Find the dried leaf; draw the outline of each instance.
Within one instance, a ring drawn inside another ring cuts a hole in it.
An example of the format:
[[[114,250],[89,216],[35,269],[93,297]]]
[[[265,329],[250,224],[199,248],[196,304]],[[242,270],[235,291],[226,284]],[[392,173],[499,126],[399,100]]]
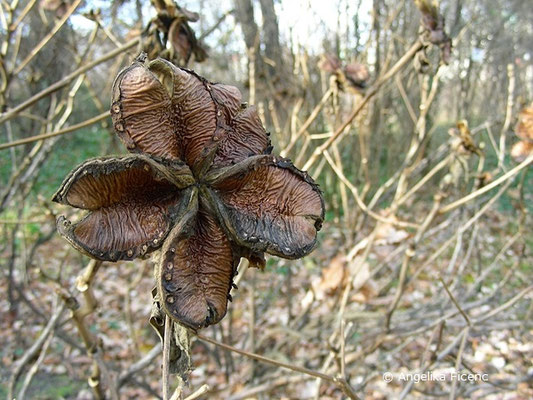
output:
[[[316,298],[320,300],[327,296],[332,294],[345,285],[348,273],[346,265],[346,257],[341,254],[334,257],[329,264],[328,267],[323,269],[321,277],[319,281],[313,285],[313,288]]]
[[[511,149],[511,156],[515,161],[519,163],[525,161],[529,155],[533,155],[533,142],[523,140],[514,144]]]
[[[169,366],[169,373],[178,375],[182,380],[186,382],[192,370],[191,347],[190,338],[191,334],[187,328],[172,320],[172,331],[170,347]],[[152,298],[153,298],[151,315],[149,320],[152,327],[158,335],[163,349],[164,346],[165,316],[161,308],[161,300],[156,288],[152,289]]]
[[[522,139],[528,141],[533,142],[533,103],[528,107],[526,107],[520,111],[518,118],[518,122],[516,128],[516,135]]]
[[[407,239],[410,235],[408,232],[402,229],[397,229],[392,223],[387,223],[379,222],[376,229],[375,240],[376,245],[384,245],[396,244],[401,242]],[[397,220],[395,216],[389,216],[386,218],[390,219]]]

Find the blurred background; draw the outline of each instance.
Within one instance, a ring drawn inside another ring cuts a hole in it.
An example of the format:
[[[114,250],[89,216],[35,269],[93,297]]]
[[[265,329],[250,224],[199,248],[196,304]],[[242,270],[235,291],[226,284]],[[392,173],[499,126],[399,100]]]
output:
[[[161,56],[210,79],[239,87],[247,103],[256,105],[277,153],[289,158],[321,185],[326,201],[326,219],[315,251],[301,260],[268,259],[265,271],[249,269],[239,276],[239,285],[224,321],[201,332],[217,344],[199,338],[192,343],[194,368],[183,398],[208,384],[208,390],[198,398],[229,399],[447,398],[533,399],[533,259],[532,255],[533,143],[533,9],[528,2],[513,0],[441,0],[437,6],[427,0],[296,0],[148,1],[14,0],[0,2],[0,314],[0,395],[19,399],[161,398],[161,361],[159,339],[149,324],[154,260],[106,263],[97,270],[89,293],[77,278],[90,263],[56,234],[55,217],[76,211],[51,203],[51,197],[69,171],[87,158],[126,152],[112,128],[109,111],[113,78],[143,50],[150,59]],[[221,347],[220,343],[323,374],[323,378],[265,363]],[[444,381],[413,382],[402,378],[402,374],[429,372],[446,376]],[[465,382],[451,379],[452,371],[487,375],[487,379]],[[392,383],[382,379],[385,372],[393,373]]]

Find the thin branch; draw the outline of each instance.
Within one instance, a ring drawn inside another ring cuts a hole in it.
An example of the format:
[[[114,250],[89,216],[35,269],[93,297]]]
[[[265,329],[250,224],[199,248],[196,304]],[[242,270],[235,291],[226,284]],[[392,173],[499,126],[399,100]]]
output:
[[[56,24],[52,30],[37,44],[19,66],[14,69],[13,75],[18,75],[21,71],[35,56],[51,39],[60,29],[80,4],[82,0],[75,0],[70,6],[60,20]]]
[[[509,171],[492,182],[481,188],[454,202],[444,206],[439,210],[439,214],[443,214],[448,212],[460,206],[489,191],[499,185],[503,183],[510,178],[517,174],[523,169],[533,162],[533,155],[530,156],[514,168]]]
[[[0,124],[16,116],[22,111],[45,97],[69,84],[69,83],[80,75],[100,64],[113,58],[127,50],[137,45],[140,40],[140,36],[123,45],[121,48],[114,49],[101,57],[77,69],[65,77],[23,102],[17,106],[7,111],[0,116]]]
[[[331,167],[342,182],[348,187],[361,210],[374,219],[383,223],[389,224],[400,227],[418,228],[419,225],[408,222],[403,221],[399,221],[395,219],[390,219],[377,214],[369,209],[363,202],[359,195],[357,188],[347,179],[342,171],[335,163],[331,157],[328,151],[324,151],[323,155]]]
[[[515,80],[515,72],[513,64],[508,64],[507,66],[508,80],[509,78],[508,95],[506,109],[505,119],[501,129],[500,136],[499,150],[498,159],[498,167],[503,168],[504,164],[506,136],[508,130],[511,122],[514,102]]]
[[[119,388],[122,386],[131,378],[137,373],[141,371],[148,366],[158,357],[162,350],[161,343],[157,343],[145,356],[135,363],[131,365],[128,369],[119,376],[118,381],[116,386]]]
[[[30,0],[25,6],[17,18],[14,23],[13,23],[9,26],[9,30],[12,32],[16,30],[19,24],[20,24],[27,14],[33,7],[36,3],[37,0]]]
[[[33,136],[7,143],[0,144],[0,150],[33,142],[46,139],[57,136],[76,131],[82,128],[92,125],[111,116],[108,111],[107,111],[94,117],[79,123],[63,129],[57,130],[53,132]]]
[[[16,383],[23,369],[37,354],[47,339],[54,329],[59,320],[59,319],[66,306],[62,303],[57,305],[56,309],[39,337],[25,353],[17,363],[10,379],[7,398],[10,399],[14,398],[14,392]]]
[[[41,349],[39,356],[26,375],[22,386],[17,397],[18,400],[22,400],[25,398],[26,392],[30,385],[33,378],[38,371],[43,362],[49,347],[53,339],[53,335],[49,334],[46,340]]]
[[[222,348],[245,356],[253,359],[259,361],[279,367],[288,369],[328,381],[336,384],[336,378],[322,373],[318,372],[302,367],[289,364],[279,361],[275,360],[253,353],[238,349],[234,347],[217,341],[201,334],[197,334],[197,337],[201,340],[215,345]]]
[[[333,92],[330,87],[323,96],[319,103],[313,110],[307,119],[297,132],[291,139],[290,143],[286,146],[287,147],[280,152],[281,156],[285,157],[290,151],[294,145],[303,133],[308,129],[311,124],[317,117],[319,113],[331,96]]]
[[[518,301],[523,297],[533,290],[533,284],[524,289],[515,296],[503,304],[487,313],[478,318],[474,319],[474,324],[479,324],[491,318],[501,312],[511,307]]]
[[[169,389],[170,384],[169,380],[170,372],[169,374],[170,360],[170,355],[171,339],[173,322],[168,315],[165,315],[165,326],[164,330],[163,351],[162,376],[162,392],[163,400],[169,400]]]
[[[379,89],[391,78],[402,69],[423,46],[421,42],[418,39],[411,47],[396,63],[389,71],[385,74],[370,88],[365,96],[352,112],[327,141],[315,149],[313,153],[302,169],[304,170],[308,170],[331,144],[338,138],[351,123],[373,96],[378,93]]]
[[[190,395],[183,400],[195,400],[197,399],[206,393],[210,390],[210,387],[206,384],[204,384],[198,389]],[[178,400],[178,398],[173,396],[171,399],[172,400]]]
[[[456,357],[455,370],[458,371],[461,365],[464,351],[465,347],[469,334],[469,330],[467,327],[463,332],[463,334],[459,349]],[[449,397],[450,400],[454,400],[456,396],[457,382],[459,381],[455,378],[452,383],[452,386]]]
[[[471,321],[466,313],[461,307],[453,295],[444,281],[440,276],[439,280],[443,286],[446,292],[457,309],[463,317],[467,323],[470,328],[472,325]]]

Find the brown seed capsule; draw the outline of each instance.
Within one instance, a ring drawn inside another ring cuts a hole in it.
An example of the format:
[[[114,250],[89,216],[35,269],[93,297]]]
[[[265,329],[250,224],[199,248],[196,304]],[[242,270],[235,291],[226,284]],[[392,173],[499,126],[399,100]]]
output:
[[[74,225],[64,227],[59,219],[58,230],[75,246],[95,258],[108,262],[144,256],[162,246],[161,264],[157,268],[158,297],[164,312],[174,320],[196,329],[217,323],[226,314],[231,286],[240,256],[247,257],[252,265],[264,266],[264,252],[292,259],[304,256],[312,250],[324,216],[323,201],[319,188],[311,179],[293,166],[291,162],[271,155],[272,146],[255,107],[241,108],[241,95],[236,88],[221,84],[212,84],[191,71],[179,68],[162,59],[146,62],[138,58],[132,65],[121,72],[115,81],[111,109],[115,131],[133,155],[98,159],[86,162],[71,173],[55,197],[56,201],[88,211],[88,215]]]

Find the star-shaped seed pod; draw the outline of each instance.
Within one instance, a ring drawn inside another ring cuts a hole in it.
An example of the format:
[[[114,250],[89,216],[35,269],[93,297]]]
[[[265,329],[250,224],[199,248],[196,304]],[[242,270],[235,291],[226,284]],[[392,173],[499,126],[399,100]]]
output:
[[[270,154],[272,147],[255,108],[241,104],[241,94],[237,88],[208,81],[191,71],[177,67],[162,58],[146,63],[140,58],[120,73],[114,82],[111,110],[114,128],[132,155],[88,160],[73,170],[67,177],[54,197],[53,201],[90,211],[83,219],[73,224],[64,217],[58,218],[58,230],[76,249],[96,259],[107,261],[130,260],[161,248],[161,254],[156,269],[157,287],[163,310],[173,319],[193,329],[199,329],[218,322],[224,317],[237,265],[241,257],[247,257],[253,265],[264,267],[264,252],[290,259],[300,258],[313,250],[324,216],[324,204],[321,191],[307,173],[300,171],[288,160]]]

